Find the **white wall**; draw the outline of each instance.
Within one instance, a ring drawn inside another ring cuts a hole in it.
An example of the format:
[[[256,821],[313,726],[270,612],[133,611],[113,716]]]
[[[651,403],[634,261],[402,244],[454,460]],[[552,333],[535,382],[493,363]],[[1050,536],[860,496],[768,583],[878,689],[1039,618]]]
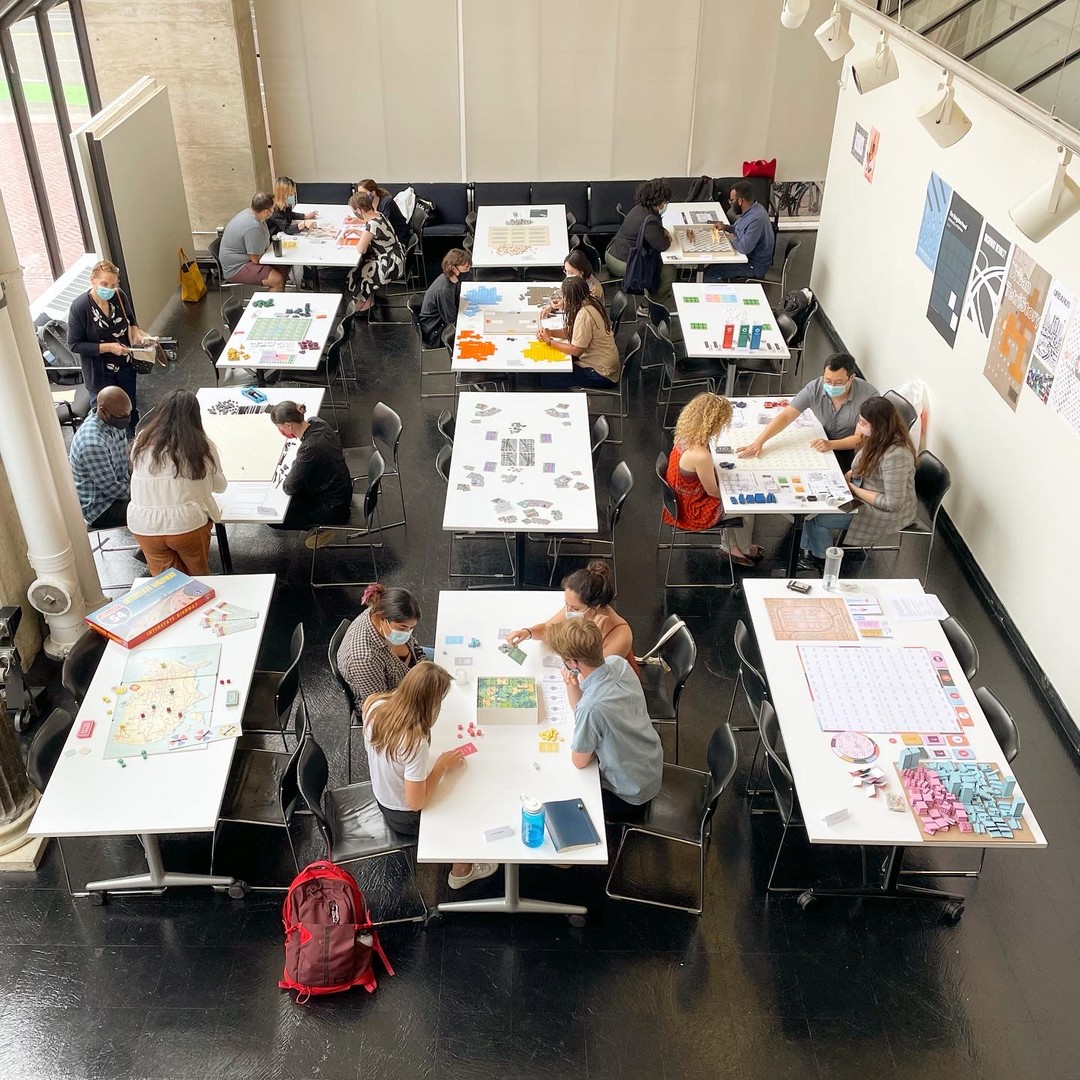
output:
[[[918,377],[929,385],[930,413],[927,446],[948,465],[954,482],[945,508],[1074,718],[1080,718],[1080,677],[1075,620],[1080,600],[1075,554],[1080,527],[1080,440],[1026,387],[1014,413],[982,374],[989,344],[968,320],[961,318],[954,349],[949,348],[925,317],[933,274],[915,256],[927,182],[933,170],[999,231],[1035,258],[1051,275],[1080,293],[1080,215],[1065,223],[1040,244],[1031,243],[1013,226],[1008,209],[1053,174],[1056,143],[959,83],[956,98],[973,121],[970,133],[952,148],[941,150],[914,119],[916,106],[931,95],[941,74],[926,61],[896,46],[900,79],[861,97],[850,83],[840,92],[812,283],[835,326],[870,378],[882,391]],[[855,122],[882,133],[873,185],[849,153]],[[853,18],[851,31],[857,43],[849,59],[869,54],[877,37],[871,27]]]

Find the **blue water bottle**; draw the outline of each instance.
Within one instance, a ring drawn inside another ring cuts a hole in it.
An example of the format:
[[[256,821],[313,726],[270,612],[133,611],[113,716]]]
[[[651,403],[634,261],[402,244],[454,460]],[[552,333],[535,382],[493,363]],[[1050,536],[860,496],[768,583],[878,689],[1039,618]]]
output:
[[[521,834],[523,843],[530,848],[537,848],[543,844],[545,828],[545,811],[542,803],[534,798],[527,798],[522,805],[522,819]]]

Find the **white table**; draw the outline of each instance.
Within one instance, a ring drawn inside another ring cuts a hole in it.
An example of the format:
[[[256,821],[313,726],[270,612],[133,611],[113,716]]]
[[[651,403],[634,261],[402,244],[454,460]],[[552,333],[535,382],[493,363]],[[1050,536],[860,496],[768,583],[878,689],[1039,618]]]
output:
[[[799,652],[799,645],[829,645],[821,641],[776,640],[764,599],[769,598],[800,599],[780,581],[747,577],[744,587],[757,642],[810,841],[814,843],[887,846],[894,849],[882,885],[850,890],[812,889],[814,895],[906,896],[910,887],[896,883],[904,847],[935,847],[978,848],[981,841],[997,850],[1029,850],[1046,847],[1046,839],[1029,807],[1022,812],[1028,843],[996,842],[984,836],[975,838],[952,830],[928,844],[909,809],[901,813],[888,810],[884,791],[871,800],[852,786],[851,771],[861,766],[838,758],[829,745],[834,733],[821,730]],[[943,655],[961,702],[971,720],[951,729],[962,738],[978,762],[995,762],[1006,777],[1012,774],[938,621],[902,622],[892,614],[889,597],[922,595],[922,587],[916,579],[858,579],[841,582],[846,588],[826,593],[819,580],[806,579],[813,587],[809,598],[877,597],[893,636],[885,639],[864,639],[843,644],[875,650],[920,646]],[[895,765],[906,743],[897,732],[870,732],[880,751],[874,763],[886,772],[888,792],[905,795]],[[839,809],[847,809],[849,817],[829,826],[822,818]],[[941,748],[953,758],[956,748],[947,744]],[[934,761],[934,748],[926,750]],[[852,688],[858,701],[859,687]]]
[[[726,362],[738,358],[788,359],[790,352],[779,329],[762,286],[755,284],[722,282],[713,284],[696,284],[674,283],[673,288],[687,355]],[[725,394],[730,397],[734,391],[737,364],[727,362]],[[753,326],[761,326],[759,348],[751,348]]]
[[[299,204],[294,208],[298,213],[319,212],[314,227],[288,236],[283,243],[281,255],[275,255],[273,244],[260,259],[261,264],[281,266],[306,265],[316,270],[320,267],[354,267],[358,261],[355,230],[348,228],[348,224],[357,224],[348,205],[330,204]]]
[[[88,882],[86,892],[159,889],[182,885],[234,886],[234,878],[170,872],[163,868],[158,838],[159,834],[214,832],[237,740],[214,741],[201,749],[150,755],[143,760],[136,751],[121,767],[118,760],[104,757],[113,718],[107,714],[123,675],[128,657],[142,650],[201,644],[220,644],[219,677],[228,679],[241,697],[236,707],[225,706],[224,687],[217,686],[212,712],[215,721],[241,721],[274,587],[274,574],[198,578],[214,587],[216,598],[131,651],[109,642],[28,831],[31,836],[96,836],[139,835],[145,852],[149,873]],[[200,624],[204,609],[223,600],[260,612],[257,628],[219,638]],[[81,720],[94,720],[97,724],[89,740],[76,738]]]
[[[561,204],[528,204],[515,206],[482,206],[477,209],[472,264],[477,267],[561,266],[568,254],[568,235],[565,206]]]
[[[584,906],[521,898],[519,890],[520,864],[605,865],[608,858],[598,769],[595,762],[581,771],[571,764],[572,717],[556,724],[545,716],[541,699],[538,724],[488,724],[482,736],[464,738],[477,746],[477,753],[466,758],[466,765],[441,781],[430,804],[422,811],[417,856],[419,862],[500,862],[506,867],[504,896],[439,904],[439,911],[552,913],[583,917],[587,910]],[[543,666],[543,657],[552,655],[542,642],[522,642],[527,658],[520,666],[498,651],[500,630],[544,621],[556,612],[562,602],[561,592],[541,591],[483,595],[446,591],[440,593],[434,659],[453,673],[463,671],[466,681],[452,684],[432,733],[431,757],[460,745],[458,725],[475,720],[477,676],[500,675],[532,675],[539,681],[544,674],[558,674],[559,668]],[[581,798],[601,839],[600,845],[558,854],[547,833],[540,848],[525,847],[520,834],[522,793],[546,801]],[[563,736],[556,753],[540,753],[538,731],[555,726]],[[483,831],[505,825],[514,829],[511,836],[488,843]],[[462,636],[464,644],[448,643],[448,639]],[[481,645],[469,649],[467,645],[474,637]]]
[[[443,524],[447,532],[491,531],[516,534],[515,587],[522,588],[526,533],[596,533],[598,528],[586,395],[567,392],[550,394],[526,393],[469,393],[460,395]],[[520,505],[527,500],[538,500],[549,505],[534,507]]]
[[[560,288],[557,282],[471,282],[462,284],[451,369],[455,372],[493,372],[518,374],[523,371],[538,372],[570,372],[574,368],[570,356],[540,341],[537,335],[540,311]],[[547,328],[561,328],[566,321],[559,315],[543,320]]]
[[[732,245],[730,235],[721,231],[718,237],[718,251],[693,251],[691,247],[688,232],[708,234],[710,230],[709,222],[718,222],[721,226],[729,224],[727,217],[719,202],[669,203],[662,217],[663,226],[673,237],[673,244],[661,254],[662,262],[681,265],[744,264],[748,261],[745,254],[736,251]]]
[[[283,293],[257,292],[252,295],[215,366],[221,370],[241,368],[256,370],[260,386],[264,370],[297,371],[313,371],[317,369],[334,324],[343,294],[333,293],[309,293],[288,291]],[[286,315],[287,311],[307,311],[310,304],[310,315]],[[315,342],[313,347],[301,350],[298,345],[303,341]],[[256,301],[273,301],[267,306],[256,306]],[[258,326],[257,320],[267,320]]]

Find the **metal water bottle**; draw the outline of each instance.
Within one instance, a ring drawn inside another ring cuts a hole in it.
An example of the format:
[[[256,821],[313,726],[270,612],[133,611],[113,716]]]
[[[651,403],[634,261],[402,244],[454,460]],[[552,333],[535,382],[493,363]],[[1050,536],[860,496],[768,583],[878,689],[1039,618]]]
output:
[[[542,803],[534,798],[527,798],[522,805],[522,814],[521,835],[523,843],[530,848],[537,848],[543,844],[545,828],[545,811]]]

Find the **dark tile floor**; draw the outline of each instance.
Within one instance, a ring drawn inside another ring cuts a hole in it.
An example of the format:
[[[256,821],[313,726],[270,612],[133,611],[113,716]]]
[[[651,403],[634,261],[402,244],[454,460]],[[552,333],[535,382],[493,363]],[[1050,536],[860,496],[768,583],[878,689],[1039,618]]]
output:
[[[840,1077],[1069,1078],[1080,1075],[1080,1029],[1074,1020],[1080,972],[1080,843],[1075,838],[1080,778],[1025,674],[966,583],[951,552],[939,543],[928,584],[973,632],[982,654],[982,675],[1018,717],[1024,749],[1015,766],[1051,843],[1046,852],[991,854],[980,882],[960,884],[972,897],[959,926],[944,926],[937,907],[824,902],[805,914],[791,901],[765,900],[764,883],[779,834],[774,821],[749,817],[739,796],[754,743],[741,735],[742,763],[735,787],[721,801],[708,858],[706,910],[700,918],[606,900],[600,871],[528,870],[523,879],[533,895],[579,898],[591,908],[586,928],[540,917],[450,919],[440,928],[392,927],[382,937],[398,974],[382,978],[376,995],[354,993],[299,1006],[275,986],[282,964],[280,894],[255,893],[242,902],[199,890],[115,901],[100,909],[65,894],[54,846],[39,873],[0,883],[0,984],[9,1034],[0,1045],[0,1076],[7,1078],[253,1077],[613,1077]],[[660,438],[653,415],[654,371],[637,391],[624,445],[604,449],[600,473],[624,457],[637,477],[620,536],[620,608],[645,644],[669,611],[684,614],[701,648],[684,700],[681,761],[699,765],[708,734],[726,715],[735,665],[730,636],[744,605],[729,593],[706,590],[663,595],[654,546],[658,493],[650,477]],[[414,343],[407,326],[360,327],[352,347],[358,376],[341,430],[347,444],[366,441],[366,416],[381,397],[404,417],[403,467],[410,526],[390,533],[380,561],[384,580],[414,588],[425,610],[421,639],[431,640],[448,543],[440,528],[443,489],[431,466],[439,443],[433,420],[447,400],[418,401]],[[324,648],[339,619],[358,612],[358,591],[307,588],[307,555],[295,537],[254,527],[230,529],[236,571],[279,574],[262,662],[280,664],[295,619],[303,618],[309,646],[302,673],[317,735],[331,756],[334,782],[344,782],[344,709],[325,664]],[[213,292],[199,308],[177,310],[168,321],[182,341],[181,364],[141,383],[143,411],[169,386],[207,384],[211,371],[196,345],[217,311]],[[279,847],[237,832],[224,838],[221,863],[253,883],[289,880]],[[101,870],[132,873],[142,862],[135,840],[66,843],[75,881]],[[696,867],[680,853],[657,849],[631,868],[633,878],[689,889]],[[801,880],[849,878],[858,872],[848,853],[819,849],[800,853],[791,869]],[[387,917],[407,903],[399,870],[360,876],[377,913]],[[210,846],[204,837],[167,839],[167,862],[204,867]],[[900,556],[876,555],[862,573],[914,575],[920,559],[915,543]],[[419,879],[430,903],[446,895],[445,868],[421,867]],[[303,859],[320,853],[307,817],[293,829]],[[786,532],[772,524],[759,538],[782,558]],[[827,345],[815,336],[807,369],[814,374]],[[528,562],[531,579],[547,581],[541,552]],[[61,701],[57,672],[43,662],[54,702]],[[111,580],[140,568],[118,555]],[[501,890],[498,876],[470,892]]]

